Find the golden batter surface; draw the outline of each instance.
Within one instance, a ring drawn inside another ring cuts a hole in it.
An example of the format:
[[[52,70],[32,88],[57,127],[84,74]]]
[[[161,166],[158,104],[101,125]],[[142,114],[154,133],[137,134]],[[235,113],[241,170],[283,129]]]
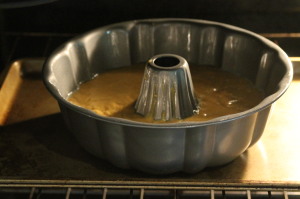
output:
[[[162,122],[160,121],[154,121],[150,118],[146,118],[136,113],[135,112],[134,105],[138,97],[142,81],[144,69],[144,65],[136,65],[112,70],[99,74],[93,79],[82,84],[79,89],[73,92],[68,99],[72,103],[93,111],[99,115],[111,117],[116,117],[143,122]],[[263,93],[256,89],[250,81],[233,74],[216,68],[205,66],[198,67],[192,65],[190,68],[196,96],[197,96],[200,103],[200,110],[198,114],[183,120],[171,121],[167,122],[198,121],[203,121],[230,114],[241,112],[251,108],[258,104],[263,98]]]

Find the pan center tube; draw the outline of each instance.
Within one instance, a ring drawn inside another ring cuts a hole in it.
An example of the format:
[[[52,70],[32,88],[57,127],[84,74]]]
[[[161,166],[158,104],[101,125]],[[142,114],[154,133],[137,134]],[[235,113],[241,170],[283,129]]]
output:
[[[160,54],[152,57],[146,64],[142,83],[139,96],[135,105],[136,112],[146,117],[151,117],[155,120],[169,121],[175,119],[183,119],[199,113],[199,103],[194,93],[194,89],[188,63],[183,57],[173,54]]]

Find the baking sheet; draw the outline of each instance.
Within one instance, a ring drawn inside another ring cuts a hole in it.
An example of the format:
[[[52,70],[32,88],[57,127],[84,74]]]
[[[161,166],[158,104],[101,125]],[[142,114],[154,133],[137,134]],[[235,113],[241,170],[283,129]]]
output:
[[[0,109],[0,126],[5,125],[11,124],[55,113],[59,112],[58,106],[55,100],[51,97],[50,93],[46,90],[42,81],[41,80],[41,76],[42,66],[45,60],[41,58],[37,58],[35,59],[24,59],[16,61],[11,65],[7,75],[4,81],[0,90],[0,100],[1,104]]]
[[[162,188],[172,186],[189,188],[198,187],[225,186],[263,188],[298,188],[300,184],[300,162],[299,155],[300,147],[299,143],[300,135],[298,128],[300,112],[300,76],[296,74],[289,89],[276,103],[273,109],[264,134],[260,141],[231,163],[220,167],[208,168],[196,174],[190,175],[182,173],[163,176],[150,175],[136,171],[119,169],[89,154],[79,146],[64,124],[56,103],[43,86],[41,78],[31,77],[23,74],[32,65],[41,66],[44,60],[28,59],[14,62],[8,76],[18,77],[18,81],[5,81],[0,91],[0,102],[5,102],[0,113],[2,124],[0,135],[0,186],[75,186],[98,187],[104,186],[117,187],[158,187]],[[10,92],[2,91],[8,83]],[[39,102],[41,105],[31,105]],[[20,93],[26,90],[26,94]],[[17,82],[13,86],[12,82]]]

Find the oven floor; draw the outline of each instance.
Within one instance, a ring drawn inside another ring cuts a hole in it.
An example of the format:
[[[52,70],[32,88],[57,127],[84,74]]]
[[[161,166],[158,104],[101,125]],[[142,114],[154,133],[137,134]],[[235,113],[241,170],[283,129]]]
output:
[[[43,60],[27,59],[14,62],[0,91],[0,100],[2,104],[0,110],[0,185],[26,186],[30,185],[43,186],[70,185],[99,186],[103,185],[118,186],[153,186],[157,187],[176,186],[194,187],[199,186],[232,186],[255,187],[284,187],[291,188],[300,186],[300,161],[299,157],[300,145],[299,123],[300,107],[299,101],[300,97],[300,76],[295,75],[294,79],[289,89],[276,103],[272,111],[263,136],[258,142],[239,157],[229,164],[220,167],[208,168],[194,175],[179,173],[173,175],[161,176],[148,175],[134,170],[123,170],[115,167],[106,162],[91,155],[81,148],[67,129],[64,124],[56,103],[43,86],[42,80],[34,76],[35,72],[40,72]],[[14,81],[8,79],[14,76]]]

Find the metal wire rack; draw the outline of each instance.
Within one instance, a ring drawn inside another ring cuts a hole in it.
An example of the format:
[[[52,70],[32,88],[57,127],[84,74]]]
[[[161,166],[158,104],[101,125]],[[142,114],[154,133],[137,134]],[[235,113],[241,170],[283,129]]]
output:
[[[199,198],[206,199],[224,199],[228,198],[239,199],[241,198],[246,199],[296,199],[300,198],[300,191],[281,190],[277,190],[269,191],[271,190],[233,189],[220,188],[210,189],[195,189],[197,190],[189,189],[166,189],[130,188],[126,189],[106,188],[108,187],[100,188],[74,188],[70,187],[52,188],[42,188],[38,187],[26,188],[13,188],[0,189],[0,198],[26,198],[30,199],[41,198],[63,198],[67,199],[78,198],[87,198],[91,199],[96,198],[100,198],[104,199],[109,198],[137,198],[141,199],[148,198],[177,199],[189,199]]]

